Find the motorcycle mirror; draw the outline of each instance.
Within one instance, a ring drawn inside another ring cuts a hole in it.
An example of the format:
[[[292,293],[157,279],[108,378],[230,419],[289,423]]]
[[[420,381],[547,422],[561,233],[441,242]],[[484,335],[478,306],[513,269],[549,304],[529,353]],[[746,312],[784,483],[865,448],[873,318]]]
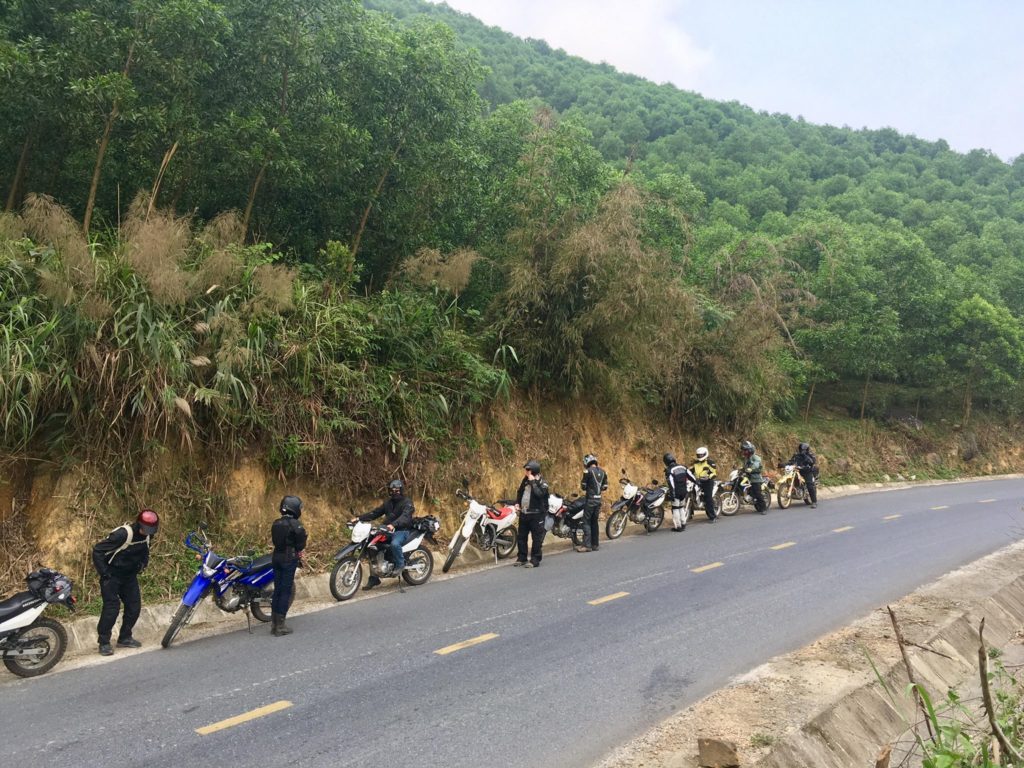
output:
[[[625,468],[621,468],[620,471],[620,473],[624,476],[626,475],[626,471]]]
[[[461,480],[461,484],[463,488],[468,489],[469,487],[469,482],[468,478],[462,476]]]

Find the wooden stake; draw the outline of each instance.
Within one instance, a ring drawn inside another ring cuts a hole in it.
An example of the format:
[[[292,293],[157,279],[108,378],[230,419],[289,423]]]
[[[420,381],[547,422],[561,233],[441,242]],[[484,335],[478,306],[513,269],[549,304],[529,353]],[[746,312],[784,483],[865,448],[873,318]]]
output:
[[[891,607],[887,605],[887,610],[889,614],[896,638],[907,673],[909,681],[914,688],[914,695],[915,701],[923,716],[930,739],[934,741],[935,737],[928,714],[923,701],[917,687],[917,683],[909,657],[906,650],[904,639],[895,614]]]
[[[979,648],[978,652],[980,681],[982,689],[984,707],[987,715],[992,732],[1002,750],[1009,759],[1012,765],[1019,765],[1024,759],[1018,751],[1010,744],[998,723],[988,677],[988,655],[983,636],[985,621],[982,617],[979,628]]]

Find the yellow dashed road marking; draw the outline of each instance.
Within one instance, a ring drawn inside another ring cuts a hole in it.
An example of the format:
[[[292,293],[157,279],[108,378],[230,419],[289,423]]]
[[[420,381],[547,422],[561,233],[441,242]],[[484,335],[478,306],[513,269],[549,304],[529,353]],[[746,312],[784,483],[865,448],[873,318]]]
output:
[[[839,533],[845,532],[851,530],[855,527],[853,526],[846,526],[835,529],[834,528],[832,532]]]
[[[894,514],[892,515],[886,516],[882,518],[885,521],[893,520],[901,517],[901,514]]]
[[[630,593],[622,591],[589,601],[587,604],[595,606],[621,598],[629,595]]]
[[[694,573],[701,573],[720,567],[724,565],[724,563],[719,561],[692,569],[690,570]]]
[[[979,501],[978,503],[991,503],[997,501],[997,499],[991,498],[989,499],[984,499]]]
[[[489,633],[436,650],[434,653],[438,655],[447,655],[460,650],[480,644],[499,637],[499,635],[494,633]]]
[[[787,542],[772,546],[770,549],[775,550],[780,550],[795,546],[796,542],[792,541]]]
[[[950,508],[949,507],[949,505],[940,505],[930,508],[930,509],[934,511],[942,510]]]
[[[265,716],[291,707],[292,703],[289,701],[282,700],[218,722],[199,728],[194,730],[201,735],[207,735],[216,732]]]

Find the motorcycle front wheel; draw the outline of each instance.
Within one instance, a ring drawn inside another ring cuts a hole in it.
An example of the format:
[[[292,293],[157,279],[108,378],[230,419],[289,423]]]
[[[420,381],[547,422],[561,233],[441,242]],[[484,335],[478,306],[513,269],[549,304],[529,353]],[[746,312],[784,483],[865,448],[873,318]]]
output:
[[[777,499],[779,507],[783,509],[787,509],[791,505],[793,497],[793,481],[789,480],[780,485],[777,492]]]
[[[451,568],[458,556],[465,541],[465,538],[460,530],[448,554],[442,567],[442,572],[447,573]]]
[[[432,574],[433,568],[433,557],[429,550],[421,546],[406,556],[406,567],[401,576],[409,585],[418,586],[427,582]]]
[[[169,648],[175,638],[180,631],[191,618],[201,601],[201,599],[193,605],[189,606],[182,602],[176,610],[171,620],[170,624],[161,641],[161,645],[164,649]]]
[[[362,578],[362,564],[359,559],[352,557],[345,557],[338,561],[332,570],[329,583],[331,592],[337,601],[345,601],[354,596],[361,586]]]
[[[623,508],[612,513],[609,517],[606,523],[606,535],[608,539],[616,539],[621,536],[624,530],[627,520],[625,509]]]
[[[516,526],[511,526],[496,534],[495,547],[498,559],[506,559],[516,550],[517,542],[517,530]]]
[[[253,616],[258,620],[262,622],[268,622],[272,620],[271,607],[274,590],[272,585],[261,590],[259,595],[253,598],[250,602],[250,610]]]
[[[56,620],[46,617],[40,617],[17,638],[17,647],[30,649],[45,646],[46,652],[41,656],[24,656],[4,658],[4,664],[9,671],[18,676],[25,678],[41,675],[53,668],[62,659],[67,646],[67,636],[65,628]]]
[[[720,510],[722,515],[727,516],[733,516],[738,512],[740,504],[738,495],[733,492],[728,492],[721,495]]]
[[[657,530],[663,523],[665,514],[663,507],[659,507],[648,513],[647,517],[644,522],[645,527],[648,533],[651,533]]]

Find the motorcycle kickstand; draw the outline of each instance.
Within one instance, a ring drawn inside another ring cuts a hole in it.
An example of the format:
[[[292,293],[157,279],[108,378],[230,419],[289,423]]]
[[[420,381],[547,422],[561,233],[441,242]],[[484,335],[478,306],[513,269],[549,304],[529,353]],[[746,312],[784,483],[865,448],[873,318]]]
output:
[[[244,610],[247,620],[247,629],[249,634],[252,634],[251,615],[250,609],[247,604]]]
[[[497,549],[495,546],[492,550],[494,555],[495,566],[496,565],[497,565],[499,561]]]

